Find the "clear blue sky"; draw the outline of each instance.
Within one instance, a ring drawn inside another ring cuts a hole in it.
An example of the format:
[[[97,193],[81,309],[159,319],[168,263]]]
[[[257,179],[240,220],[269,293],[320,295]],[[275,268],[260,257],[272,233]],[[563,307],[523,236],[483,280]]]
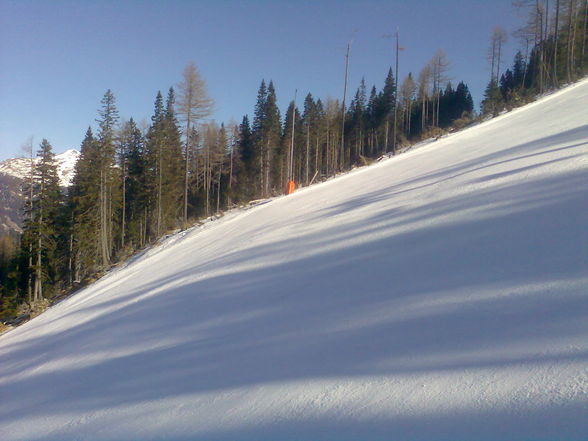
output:
[[[345,45],[353,39],[350,60],[349,93],[353,94],[364,76],[369,89],[374,84],[380,89],[388,69],[394,63],[393,40],[382,37],[399,29],[401,45],[407,49],[400,54],[400,80],[410,71],[416,75],[438,48],[443,48],[451,64],[449,74],[455,83],[465,80],[478,104],[488,79],[490,69],[486,60],[489,37],[493,28],[500,24],[510,33],[521,21],[507,0],[397,0],[231,1],[227,0],[195,1],[168,0],[164,1],[62,1],[0,0],[0,160],[20,154],[20,145],[33,135],[35,150],[43,137],[47,138],[58,152],[79,147],[87,126],[94,126],[102,96],[109,87],[116,96],[121,117],[150,120],[157,91],[164,93],[180,81],[183,68],[191,60],[198,66],[216,103],[214,118],[219,122],[240,121],[244,114],[252,112],[261,78],[274,80],[282,113],[298,88],[298,106],[309,91],[316,97],[342,97]],[[504,60],[509,66],[519,44],[511,36],[505,49]]]

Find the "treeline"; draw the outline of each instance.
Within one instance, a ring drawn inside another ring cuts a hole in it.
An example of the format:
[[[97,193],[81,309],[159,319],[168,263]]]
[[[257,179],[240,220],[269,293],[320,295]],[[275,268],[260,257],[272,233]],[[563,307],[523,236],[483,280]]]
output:
[[[256,199],[283,193],[289,179],[303,186],[321,180],[398,148],[439,128],[447,127],[459,118],[472,116],[473,101],[466,85],[460,82],[456,89],[443,79],[444,58],[438,54],[415,80],[409,73],[398,90],[391,68],[380,91],[374,86],[368,91],[363,79],[350,104],[344,108],[337,99],[315,99],[310,93],[304,98],[302,110],[292,100],[283,118],[278,107],[274,83],[262,80],[251,120],[246,114],[240,124],[219,125],[205,120],[211,113],[213,103],[195,66],[191,63],[184,71],[177,98],[174,88],[170,88],[165,99],[161,93],[157,93],[150,125],[138,124],[133,120],[120,121],[115,97],[109,89],[102,99],[96,129],[87,128],[72,184],[65,193],[60,187],[52,147],[46,139],[41,142],[35,163],[31,154],[31,170],[23,188],[25,203],[23,232],[18,243],[4,237],[0,248],[1,318],[5,319],[19,315],[34,314],[48,305],[48,300],[91,281],[113,265],[166,234],[231,207]]]
[[[511,67],[500,73],[500,54],[502,45],[506,40],[506,33],[500,28],[496,28],[492,34],[489,56],[492,66],[491,78],[486,88],[481,110],[483,114],[497,115],[500,111],[518,106],[530,101],[537,95],[570,83],[588,74],[587,32],[588,20],[588,6],[585,0],[557,0],[553,1],[527,0],[519,0],[513,3],[520,9],[526,10],[528,18],[524,26],[514,32],[514,36],[520,40],[524,50],[517,52]]]

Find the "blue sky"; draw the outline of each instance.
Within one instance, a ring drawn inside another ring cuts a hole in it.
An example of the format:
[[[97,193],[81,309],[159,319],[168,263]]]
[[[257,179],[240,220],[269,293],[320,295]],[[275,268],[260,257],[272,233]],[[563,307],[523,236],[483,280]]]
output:
[[[282,112],[298,88],[298,106],[309,91],[316,97],[342,97],[345,45],[352,39],[348,92],[353,94],[364,76],[369,89],[374,84],[380,90],[388,69],[394,63],[393,40],[383,37],[399,28],[401,45],[406,48],[400,55],[400,80],[410,71],[416,75],[439,47],[444,50],[451,64],[449,74],[455,84],[461,80],[468,84],[476,102],[480,101],[490,70],[486,57],[490,34],[495,26],[502,25],[509,33],[521,23],[509,0],[457,0],[265,1],[178,1],[62,1],[0,0],[0,160],[20,154],[20,147],[32,135],[35,150],[43,137],[47,138],[58,152],[79,147],[87,127],[95,123],[102,96],[109,87],[115,93],[121,117],[150,120],[157,91],[163,92],[180,81],[183,68],[191,60],[197,65],[216,104],[214,117],[218,122],[241,121],[244,114],[252,112],[261,78],[274,80]],[[505,67],[510,64],[519,44],[511,36],[504,52]]]

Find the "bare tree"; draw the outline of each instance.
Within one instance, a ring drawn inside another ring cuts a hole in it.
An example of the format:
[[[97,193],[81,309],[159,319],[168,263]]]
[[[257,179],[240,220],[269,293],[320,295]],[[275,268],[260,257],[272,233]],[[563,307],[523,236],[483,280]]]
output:
[[[412,74],[409,73],[405,78],[402,83],[400,90],[400,98],[401,98],[405,114],[404,120],[406,132],[408,137],[410,134],[411,126],[411,122],[412,104],[414,100],[416,91],[416,85],[412,77]]]
[[[440,103],[441,83],[448,81],[448,77],[446,75],[449,65],[449,63],[443,50],[439,48],[434,55],[430,63],[432,70],[433,92],[435,101],[434,103],[433,124],[438,127],[439,123],[439,111]]]
[[[497,25],[492,32],[491,41],[488,53],[488,60],[491,64],[491,81],[495,81],[498,83],[500,75],[500,63],[501,59],[502,47],[507,40],[507,35],[503,28]]]
[[[527,21],[524,26],[516,30],[513,34],[528,46],[531,41],[533,41],[533,47],[538,49],[537,57],[538,56],[536,69],[538,69],[537,74],[539,81],[539,91],[543,92],[546,73],[545,64],[545,49],[543,43],[545,39],[545,35],[546,7],[542,0],[515,0],[512,5],[518,10],[529,9]]]
[[[429,97],[429,85],[432,74],[432,69],[430,64],[426,64],[421,70],[418,77],[418,97],[421,104],[421,129],[423,132],[426,126],[427,115],[428,113],[427,108],[427,104]]]
[[[177,111],[179,116],[185,123],[185,157],[184,202],[183,217],[184,227],[187,223],[188,191],[190,154],[193,150],[195,145],[195,140],[192,135],[194,132],[192,129],[196,124],[211,115],[213,110],[214,102],[208,95],[205,83],[194,63],[190,62],[185,68],[182,74],[183,79],[178,86],[179,94],[177,102]]]

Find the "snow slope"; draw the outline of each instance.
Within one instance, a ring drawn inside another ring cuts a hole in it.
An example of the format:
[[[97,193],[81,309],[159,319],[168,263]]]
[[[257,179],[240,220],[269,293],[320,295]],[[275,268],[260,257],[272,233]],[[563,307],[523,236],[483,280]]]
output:
[[[588,80],[528,106],[416,150],[245,211],[231,212],[219,221],[179,234],[35,319],[0,338],[0,438],[4,440],[588,440],[588,111]]]

